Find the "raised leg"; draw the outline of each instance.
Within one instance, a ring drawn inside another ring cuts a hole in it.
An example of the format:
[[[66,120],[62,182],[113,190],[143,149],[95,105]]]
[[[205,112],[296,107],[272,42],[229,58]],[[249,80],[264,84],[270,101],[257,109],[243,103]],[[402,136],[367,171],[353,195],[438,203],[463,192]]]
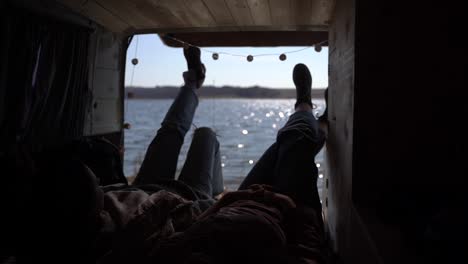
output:
[[[180,90],[178,95],[175,99],[167,113],[155,137],[148,148],[142,165],[136,178],[133,184],[148,184],[155,183],[158,178],[174,179],[177,166],[178,156],[186,134],[192,123],[195,112],[198,105],[198,97],[196,92],[202,85],[205,78],[205,68],[200,59],[200,50],[194,46],[184,50],[184,55],[186,59],[189,70],[183,73],[185,84]]]
[[[214,132],[209,128],[203,127],[197,129],[194,134],[191,145],[188,152],[186,161],[183,167],[178,180],[183,182],[212,197],[213,197],[223,192],[224,188],[223,180],[219,147],[219,143]]]
[[[240,185],[238,189],[241,190],[247,189],[250,185],[257,184],[264,184],[273,185],[273,176],[275,172],[274,169],[276,162],[278,150],[278,145],[274,142],[264,153],[262,156],[250,171],[246,177]]]
[[[319,209],[321,206],[318,194],[317,185],[318,170],[315,164],[315,157],[322,147],[324,143],[324,134],[318,128],[318,123],[311,111],[299,111],[290,117],[287,124],[279,131],[277,138],[278,149],[277,154],[277,161],[274,167],[274,172],[273,186],[282,192],[289,195],[299,201]]]
[[[291,116],[286,124],[278,133],[276,141],[264,154],[248,175],[239,188],[244,190],[253,184],[266,184],[271,185],[277,190],[289,195],[299,202],[321,209],[321,206],[316,185],[317,181],[318,173],[314,160],[315,156],[323,146],[325,139],[325,134],[319,129],[319,125],[312,113],[311,91],[312,79],[308,68],[303,64],[299,64],[295,66],[293,73],[293,78],[296,88],[297,100],[295,104],[295,108],[296,112]]]
[[[192,123],[194,114],[198,104],[198,98],[193,89],[187,86],[183,86],[167,113],[155,137],[148,148],[143,162],[136,178],[133,184],[148,184],[155,183],[157,178],[174,179],[177,165],[178,157],[184,138]]]

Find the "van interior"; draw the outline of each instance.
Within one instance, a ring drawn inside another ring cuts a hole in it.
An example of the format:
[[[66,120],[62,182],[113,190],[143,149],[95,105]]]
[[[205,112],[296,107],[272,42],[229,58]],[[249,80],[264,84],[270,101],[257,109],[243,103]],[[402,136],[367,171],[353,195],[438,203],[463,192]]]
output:
[[[306,46],[321,42],[328,46],[329,68],[327,164],[322,205],[328,243],[335,263],[438,263],[466,257],[467,217],[466,180],[467,132],[463,125],[467,113],[463,93],[466,83],[465,47],[456,9],[445,4],[417,6],[414,13],[409,6],[386,1],[330,0],[10,0],[1,1],[0,34],[0,109],[2,178],[7,187],[3,190],[0,263],[15,263],[15,253],[25,237],[18,238],[19,230],[40,215],[18,214],[26,206],[47,206],[29,204],[26,199],[31,183],[39,180],[24,172],[28,170],[27,156],[37,156],[46,149],[56,147],[74,139],[98,139],[110,141],[116,146],[118,155],[123,155],[125,82],[127,48],[136,34],[157,33],[167,46],[182,47],[174,38],[202,47],[227,47]],[[123,175],[117,175],[115,179],[101,179],[110,182],[122,180]]]

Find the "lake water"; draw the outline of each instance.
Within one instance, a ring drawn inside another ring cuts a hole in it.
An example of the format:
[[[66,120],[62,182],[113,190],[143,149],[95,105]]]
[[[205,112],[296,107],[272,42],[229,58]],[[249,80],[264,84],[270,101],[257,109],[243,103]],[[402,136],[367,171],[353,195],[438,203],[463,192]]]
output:
[[[293,112],[294,99],[200,99],[199,105],[195,115],[193,124],[198,127],[206,126],[210,127],[217,133],[222,157],[223,174],[225,185],[229,190],[236,190],[239,185],[262,154],[274,141],[278,130],[282,127]],[[125,104],[126,110],[125,121],[131,124],[131,128],[125,131],[125,147],[124,170],[126,177],[132,176],[136,174],[142,162],[147,148],[154,136],[173,99],[143,100],[129,99]],[[191,130],[186,137],[179,158],[177,173],[178,174],[183,165],[195,127],[193,125]],[[315,159],[319,170],[318,189],[321,194],[323,171],[323,156],[320,152]],[[324,100],[316,100],[314,114],[319,117],[324,109]]]

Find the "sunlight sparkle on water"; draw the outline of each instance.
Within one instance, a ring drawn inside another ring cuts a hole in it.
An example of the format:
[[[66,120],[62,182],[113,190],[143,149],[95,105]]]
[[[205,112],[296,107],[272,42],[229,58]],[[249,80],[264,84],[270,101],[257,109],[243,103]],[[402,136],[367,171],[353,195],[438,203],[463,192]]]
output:
[[[316,163],[316,167],[319,168],[320,168],[321,164],[320,166],[320,163]]]
[[[273,124],[272,127],[275,128],[278,126],[275,124]]]
[[[206,126],[211,127],[219,135],[220,147],[220,162],[218,166],[222,168],[226,186],[230,189],[235,190],[241,182],[243,177],[258,163],[258,160],[276,138],[278,130],[287,122],[288,115],[294,114],[294,99],[280,100],[273,99],[263,100],[239,99],[214,99],[200,102],[193,123],[200,127]],[[160,128],[160,124],[163,119],[173,100],[128,100],[127,113],[128,122],[132,124],[132,130],[128,130],[125,136],[125,163],[124,167],[126,176],[134,176],[140,167],[148,146],[154,137],[154,131]],[[320,153],[315,159],[314,164],[320,163],[317,174],[318,188],[322,188],[321,182],[325,180],[327,166],[323,161],[324,155]],[[190,140],[186,140],[180,151],[180,161],[184,160],[190,148]],[[318,107],[311,113],[318,111],[320,116],[324,109],[319,107],[325,102],[317,101]],[[179,162],[177,170],[181,170],[184,162]],[[324,178],[319,178],[322,173]]]
[[[242,129],[242,134],[247,135],[248,133],[248,131],[244,129],[243,131]]]
[[[318,176],[319,178],[323,178],[323,174],[319,174]]]

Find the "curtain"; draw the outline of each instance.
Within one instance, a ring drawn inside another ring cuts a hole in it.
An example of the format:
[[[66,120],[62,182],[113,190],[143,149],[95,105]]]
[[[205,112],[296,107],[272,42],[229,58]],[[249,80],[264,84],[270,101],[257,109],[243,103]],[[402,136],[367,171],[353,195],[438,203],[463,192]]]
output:
[[[1,85],[0,90],[1,115],[2,143],[11,140],[28,144],[37,148],[59,144],[68,140],[80,137],[83,133],[84,120],[87,103],[90,99],[88,87],[89,43],[90,33],[89,29],[48,19],[23,12],[19,9],[5,14],[2,18],[1,35],[7,38],[2,42],[2,54],[0,70]]]

